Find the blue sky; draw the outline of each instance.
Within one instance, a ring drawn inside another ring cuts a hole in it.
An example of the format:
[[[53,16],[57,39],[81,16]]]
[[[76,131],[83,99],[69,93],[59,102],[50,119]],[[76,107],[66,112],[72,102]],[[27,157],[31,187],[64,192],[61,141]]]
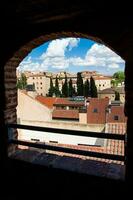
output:
[[[120,59],[122,58],[116,54],[111,50],[105,46],[94,42],[94,41],[86,39],[76,38],[60,38],[62,39],[58,39],[50,41],[32,50],[30,54],[21,62],[18,68],[20,71],[24,71],[28,70],[33,71],[46,71],[55,72],[64,71],[76,73],[80,71],[90,71],[94,70],[107,75],[111,75],[117,71],[124,70],[125,64],[124,60]]]

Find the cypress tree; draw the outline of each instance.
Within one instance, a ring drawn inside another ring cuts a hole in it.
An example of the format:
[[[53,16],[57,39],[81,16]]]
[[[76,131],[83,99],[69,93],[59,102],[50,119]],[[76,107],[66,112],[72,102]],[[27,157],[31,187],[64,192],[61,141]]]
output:
[[[95,84],[95,82],[92,76],[90,79],[90,94],[92,98],[98,97],[97,96],[97,88]]]
[[[115,101],[119,100],[118,101],[120,100],[120,96],[119,92],[115,91]]]
[[[69,91],[68,89],[69,93],[69,97],[71,97],[75,95],[75,89],[72,84],[72,79],[70,79],[69,84]]]
[[[65,81],[63,85],[62,86],[62,96],[64,97],[68,97],[68,89],[67,76],[65,74]]]
[[[55,83],[54,92],[56,97],[59,97],[60,95],[59,87],[57,75],[56,78]]]
[[[87,97],[89,96],[90,90],[90,85],[88,79],[87,79],[84,84],[84,96]]]
[[[50,86],[48,94],[49,97],[52,97],[54,93],[54,90],[52,78],[50,78]]]
[[[77,75],[77,95],[79,96],[83,96],[83,80],[80,72],[78,72]]]

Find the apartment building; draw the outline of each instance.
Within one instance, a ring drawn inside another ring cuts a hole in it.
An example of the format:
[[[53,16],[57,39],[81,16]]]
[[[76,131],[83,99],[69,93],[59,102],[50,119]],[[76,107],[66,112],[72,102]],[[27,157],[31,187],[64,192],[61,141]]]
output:
[[[125,103],[125,92],[124,87],[118,87],[114,88],[107,88],[103,90],[98,91],[98,97],[101,98],[105,98],[107,97],[111,100],[109,101],[114,101],[115,99],[115,92],[118,92],[120,96],[120,99],[121,103]]]
[[[103,90],[107,88],[111,88],[111,77],[105,76],[96,76],[92,77],[94,78],[96,86],[98,91],[101,90]]]
[[[96,86],[98,91],[101,90],[108,88],[112,87],[111,86],[111,78],[110,76],[106,76],[99,74],[95,71],[83,71],[82,70],[81,75],[83,79],[83,83],[88,79],[90,82],[90,78],[93,77],[95,81]],[[54,74],[52,77],[53,81],[53,85],[55,85],[56,76],[58,78],[59,88],[60,92],[62,88],[63,83],[64,85],[65,80],[65,76],[67,76],[67,79],[69,83],[70,79],[72,80],[72,84],[76,91],[77,89],[77,74],[73,74],[64,72],[59,72],[61,73]]]
[[[38,95],[45,96],[48,94],[48,91],[50,87],[50,77],[47,77],[45,73],[37,73],[35,74],[30,74],[27,78],[27,84],[30,85],[32,84],[33,86],[34,84],[35,90],[36,91]]]

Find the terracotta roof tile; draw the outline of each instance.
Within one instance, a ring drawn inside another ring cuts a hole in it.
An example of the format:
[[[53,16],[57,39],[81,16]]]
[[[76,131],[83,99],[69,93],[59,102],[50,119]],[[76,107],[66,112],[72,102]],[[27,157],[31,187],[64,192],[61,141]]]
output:
[[[78,110],[59,110],[55,109],[52,114],[52,118],[65,119],[79,119],[79,114]]]
[[[68,106],[66,105],[71,106],[77,106],[75,105],[80,106],[84,106],[84,101],[72,101],[68,99],[70,98],[56,98],[55,102],[54,103],[55,106],[60,105],[64,105]]]
[[[55,97],[49,97],[37,96],[36,99],[38,101],[46,106],[51,109],[53,108],[53,105],[56,99]]]

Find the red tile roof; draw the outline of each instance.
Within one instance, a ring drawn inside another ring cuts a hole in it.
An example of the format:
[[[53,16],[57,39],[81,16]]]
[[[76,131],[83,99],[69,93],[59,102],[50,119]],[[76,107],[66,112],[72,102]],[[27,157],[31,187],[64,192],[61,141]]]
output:
[[[111,77],[106,77],[108,76],[104,77],[106,76],[100,77],[102,76],[93,76],[94,80],[111,80]]]
[[[106,132],[108,133],[112,133],[115,134],[113,133],[118,134],[125,134],[126,132],[126,123],[107,123],[106,126]]]
[[[91,100],[90,98],[90,102],[87,108],[87,123],[94,124],[104,124],[106,121],[106,112],[105,112],[107,107],[109,103],[109,99],[108,98],[100,99],[96,98],[92,98]],[[94,112],[94,109],[97,109],[97,112]]]
[[[64,144],[56,143],[58,144],[53,143],[54,146],[66,147],[74,149],[81,150],[89,151],[98,152],[116,155],[124,155],[124,143],[123,141],[113,140],[107,140],[107,146],[99,147],[93,146],[77,145]],[[124,165],[124,162],[123,161],[119,161],[107,159],[101,158],[92,157],[80,155],[72,154],[61,152],[59,152],[47,150],[47,152],[49,152],[53,154],[53,153],[61,156],[66,156],[75,157],[83,159],[87,159],[94,160],[103,161],[109,163],[115,163],[119,164]],[[52,143],[51,144],[52,146]]]
[[[36,99],[38,101],[46,106],[51,109],[53,108],[53,105],[56,99],[56,97],[49,97],[37,96]]]
[[[78,110],[62,110],[58,109],[60,110],[55,109],[52,114],[52,118],[59,119],[79,119],[79,114]]]
[[[80,106],[84,106],[84,101],[72,101],[68,99],[70,98],[56,98],[55,102],[54,103],[55,106],[59,105],[68,106],[77,106],[75,105]]]

